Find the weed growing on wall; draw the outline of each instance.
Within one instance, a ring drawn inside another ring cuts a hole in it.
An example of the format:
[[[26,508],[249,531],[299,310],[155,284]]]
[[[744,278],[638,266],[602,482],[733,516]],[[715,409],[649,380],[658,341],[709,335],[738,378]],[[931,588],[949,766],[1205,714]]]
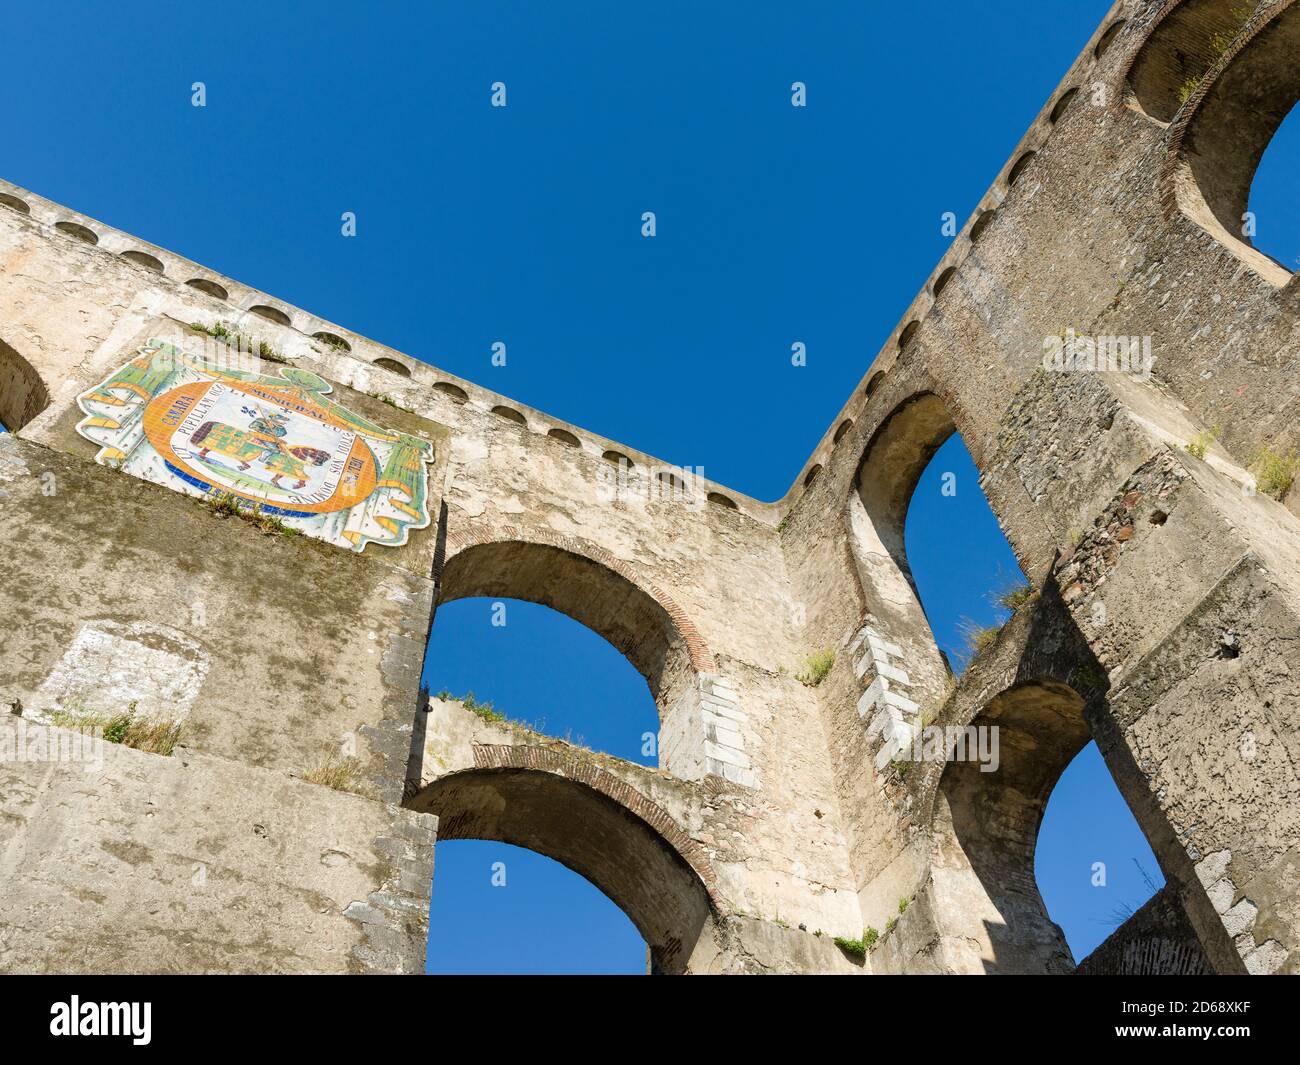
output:
[[[98,730],[104,740],[146,752],[167,756],[172,754],[181,737],[181,723],[175,720],[155,720],[138,716],[133,705],[128,711],[115,714],[58,710],[49,712],[48,719],[54,725],[86,733]]]

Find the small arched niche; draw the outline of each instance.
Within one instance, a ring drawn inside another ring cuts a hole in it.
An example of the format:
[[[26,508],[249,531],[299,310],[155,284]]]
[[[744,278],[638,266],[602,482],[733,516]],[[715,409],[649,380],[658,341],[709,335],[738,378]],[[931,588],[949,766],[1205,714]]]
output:
[[[492,413],[505,420],[521,426],[526,425],[526,419],[524,415],[516,409],[502,405],[497,405],[491,408]]]
[[[47,388],[32,364],[4,341],[0,340],[0,425],[11,432],[16,432],[33,420],[49,404],[50,398]]]
[[[63,220],[55,223],[54,228],[78,240],[91,245],[98,245],[98,237],[92,230],[85,226],[69,220]]]
[[[978,242],[994,219],[997,213],[995,209],[990,209],[982,212],[972,225],[969,235],[969,238],[972,244]]]
[[[30,207],[25,201],[18,197],[7,193],[0,193],[0,204],[13,210],[21,214],[30,215]]]
[[[410,378],[412,375],[411,369],[403,363],[397,360],[386,357],[380,357],[373,360],[372,365],[406,378]]]
[[[329,347],[342,352],[351,352],[351,344],[339,335],[326,331],[319,331],[312,334],[313,338],[320,341]]]
[[[1021,156],[1015,163],[1008,174],[1007,181],[1008,188],[1015,186],[1033,161],[1037,153],[1034,151],[1028,151]]]
[[[219,284],[209,279],[203,278],[195,278],[184,282],[187,286],[219,300],[227,300],[229,295],[227,290]]]
[[[468,394],[460,387],[450,382],[441,381],[434,384],[433,389],[442,393],[458,404],[464,404],[468,399]]]
[[[576,448],[580,448],[580,440],[572,433],[566,430],[556,427],[548,431],[548,436],[569,447]]]
[[[1077,96],[1079,91],[1076,86],[1063,93],[1054,106],[1049,116],[1049,122],[1054,125],[1058,123],[1072,105]]]
[[[134,249],[129,249],[121,252],[121,257],[138,265],[152,272],[162,274],[164,270],[163,263],[156,257],[148,253]]]
[[[1108,51],[1118,35],[1123,29],[1126,24],[1126,19],[1119,19],[1110,25],[1105,31],[1099,40],[1094,53],[1096,58],[1100,58]]]
[[[288,314],[277,308],[265,305],[256,305],[249,308],[249,312],[275,324],[283,326],[291,326],[291,320]]]
[[[833,436],[833,443],[838,444],[849,431],[852,427],[853,423],[852,419],[846,419],[838,425]]]

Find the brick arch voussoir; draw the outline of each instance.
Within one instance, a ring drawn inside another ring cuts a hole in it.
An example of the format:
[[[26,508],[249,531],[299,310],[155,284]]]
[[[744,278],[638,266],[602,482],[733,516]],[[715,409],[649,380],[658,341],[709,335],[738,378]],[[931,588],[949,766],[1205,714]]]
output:
[[[444,567],[452,558],[473,547],[512,542],[555,548],[588,560],[614,572],[651,598],[665,611],[682,637],[693,667],[700,673],[717,673],[716,662],[707,642],[691,618],[675,599],[658,584],[647,580],[628,565],[598,546],[586,541],[541,530],[523,530],[510,526],[505,526],[491,533],[479,530],[447,531],[445,552],[441,552],[433,578],[440,584]]]
[[[1167,135],[1167,148],[1158,178],[1157,196],[1165,221],[1173,221],[1180,212],[1177,188],[1177,176],[1184,159],[1188,133],[1203,105],[1228,67],[1280,16],[1300,0],[1275,0],[1256,10],[1232,44],[1203,77],[1170,126]],[[1178,6],[1186,0],[1176,0],[1169,8]]]
[[[586,786],[611,800],[651,828],[690,868],[699,878],[715,910],[720,910],[716,875],[704,847],[690,836],[669,813],[630,784],[591,761],[569,752],[531,745],[474,744],[473,748],[474,770],[519,769],[553,774]]]

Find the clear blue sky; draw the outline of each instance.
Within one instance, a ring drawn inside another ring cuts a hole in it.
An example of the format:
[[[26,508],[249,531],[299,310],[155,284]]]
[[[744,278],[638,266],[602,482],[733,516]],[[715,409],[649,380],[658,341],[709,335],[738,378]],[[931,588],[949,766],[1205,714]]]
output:
[[[6,178],[519,400],[765,499],[780,498],[949,242],[939,231],[943,212],[968,216],[1109,6],[1108,0],[995,0],[914,4],[726,2],[302,4],[45,3],[5,19]],[[642,971],[645,952],[627,920],[585,883],[546,860],[494,844],[465,842],[439,846],[429,967],[442,971],[565,970]],[[512,606],[506,630],[487,625],[485,602],[470,600],[441,611],[426,672],[435,689],[470,690],[561,735],[568,729],[599,748],[634,757],[655,713],[643,680],[603,641],[540,607]],[[1101,766],[1085,753],[1054,794],[1040,850],[1039,883],[1079,957],[1106,934],[1105,914],[1145,896],[1118,873],[1138,857],[1158,876]],[[941,511],[923,483],[908,537],[915,573],[941,645],[954,647],[958,617],[991,618],[988,595],[1016,572],[957,443],[937,459],[969,486]],[[1293,185],[1300,140],[1291,130],[1257,196],[1261,246],[1292,267],[1300,251]],[[1092,861],[1108,861],[1111,888],[1089,887]],[[490,84],[507,83],[508,108],[489,107]],[[490,864],[507,861],[507,888],[490,887]],[[808,107],[790,107],[790,84],[807,82]],[[340,237],[341,212],[356,212],[358,237]],[[657,212],[658,236],[640,237],[641,213]],[[492,342],[508,344],[507,367],[489,365]],[[192,82],[205,81],[208,107],[190,106]],[[790,366],[792,342],[807,344],[808,366]]]

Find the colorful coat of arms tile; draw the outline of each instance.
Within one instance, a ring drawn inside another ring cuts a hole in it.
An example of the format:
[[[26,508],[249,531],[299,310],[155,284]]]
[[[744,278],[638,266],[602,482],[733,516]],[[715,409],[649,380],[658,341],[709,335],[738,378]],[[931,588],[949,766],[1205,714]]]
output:
[[[101,447],[95,460],[148,481],[193,495],[227,497],[242,505],[253,506],[310,536],[360,553],[368,543],[398,547],[406,542],[409,530],[430,525],[427,464],[434,458],[431,443],[381,426],[326,398],[332,387],[319,376],[301,369],[281,367],[277,376],[220,368],[156,339],[147,341],[132,360],[77,399],[85,418],[77,426],[78,433]]]

